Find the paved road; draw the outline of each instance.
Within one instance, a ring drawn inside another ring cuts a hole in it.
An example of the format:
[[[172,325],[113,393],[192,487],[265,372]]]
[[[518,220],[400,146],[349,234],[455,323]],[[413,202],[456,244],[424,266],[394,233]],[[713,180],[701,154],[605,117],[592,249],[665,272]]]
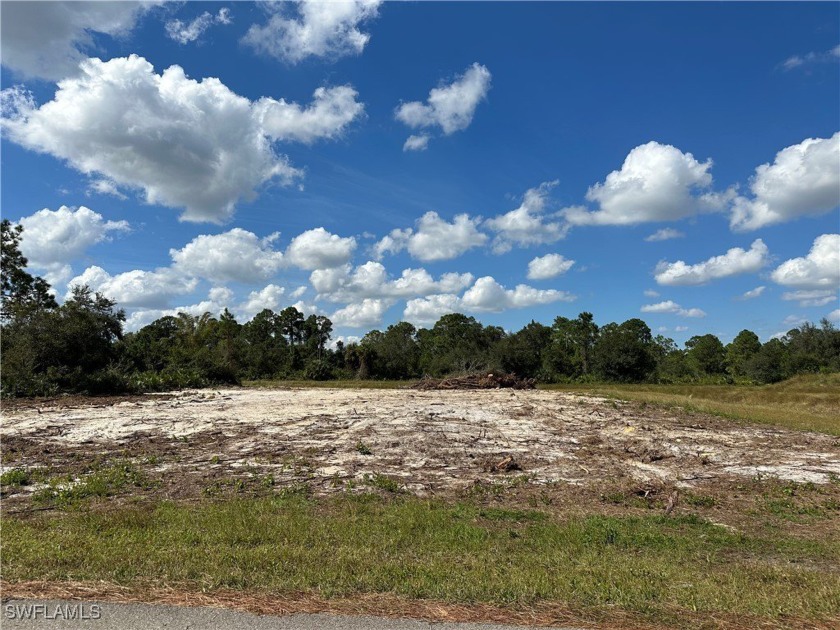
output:
[[[492,624],[458,623],[433,623],[415,620],[390,619],[366,616],[346,616],[319,614],[298,614],[286,616],[264,616],[213,608],[193,608],[146,604],[130,604],[43,600],[9,600],[2,602],[1,630],[24,629],[74,630],[78,629],[121,630],[432,630],[522,630],[518,627]],[[556,630],[573,630],[571,627]]]

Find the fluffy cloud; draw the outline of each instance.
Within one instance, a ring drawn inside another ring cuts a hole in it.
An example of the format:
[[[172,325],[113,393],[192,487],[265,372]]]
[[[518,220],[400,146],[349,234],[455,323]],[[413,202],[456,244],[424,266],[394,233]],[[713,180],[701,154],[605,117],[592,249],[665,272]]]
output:
[[[378,325],[381,321],[386,310],[393,304],[393,300],[377,299],[368,298],[359,303],[351,304],[334,312],[330,317],[331,321],[337,326],[356,328],[367,327]]]
[[[339,268],[314,270],[310,277],[311,283],[321,298],[337,302],[354,302],[366,298],[402,298],[422,296],[440,292],[456,293],[470,285],[473,280],[472,274],[445,273],[436,281],[425,269],[405,269],[398,279],[389,278],[386,270],[381,263],[370,261],[352,271],[349,265]]]
[[[427,148],[430,137],[428,134],[420,134],[418,135],[410,135],[406,140],[403,146],[403,151],[422,151]]]
[[[269,309],[278,313],[283,307],[282,298],[285,292],[283,287],[273,284],[269,284],[260,290],[250,292],[247,299],[235,309],[236,314],[239,319],[247,322],[264,309]]]
[[[197,280],[180,274],[171,268],[165,268],[154,271],[133,270],[112,276],[99,266],[91,266],[78,276],[68,281],[68,289],[78,285],[87,285],[93,290],[101,293],[117,302],[120,307],[139,307],[158,308],[166,306],[170,298],[192,292],[197,287]]]
[[[564,238],[567,232],[567,226],[559,222],[546,219],[545,211],[548,201],[549,192],[555,186],[557,181],[543,183],[539,187],[530,189],[525,193],[522,203],[518,208],[507,213],[485,221],[486,227],[497,233],[493,243],[493,252],[498,253],[504,253],[508,251],[515,245],[522,247],[552,243]]]
[[[351,237],[343,238],[327,232],[324,228],[320,227],[305,232],[294,238],[287,249],[286,254],[289,262],[301,268],[310,270],[335,268],[347,263],[350,259],[357,245],[355,238]]]
[[[765,286],[759,286],[755,288],[747,291],[736,299],[741,300],[747,300],[756,298],[762,295],[766,288]]]
[[[432,89],[426,102],[414,101],[403,103],[396,109],[395,118],[413,129],[439,127],[446,136],[465,129],[471,124],[476,109],[480,102],[485,99],[490,88],[491,74],[485,66],[475,63],[451,83]],[[428,136],[423,142],[416,136],[410,136],[403,148],[420,148],[408,145],[422,142],[422,148],[426,147]]]
[[[361,113],[363,106],[355,101],[356,92],[347,86],[316,90],[314,104],[305,110],[296,104],[266,98],[253,102],[232,92],[217,79],[208,78],[199,82],[187,77],[179,66],[171,66],[159,76],[144,58],[134,55],[105,62],[92,58],[81,63],[81,75],[61,81],[53,100],[37,107],[30,95],[15,87],[3,91],[3,125],[8,138],[24,147],[60,158],[85,174],[99,174],[116,185],[142,190],[148,203],[184,209],[183,220],[220,222],[230,217],[238,200],[254,198],[256,188],[271,181],[289,184],[302,176],[302,172],[291,166],[287,158],[275,152],[273,142],[285,140],[310,142],[317,138],[332,138]]]
[[[132,30],[141,16],[156,3],[152,2],[71,2],[4,2],[2,6],[2,19],[0,26],[1,57],[4,66],[25,76],[54,80],[59,80],[75,73],[80,62],[87,57],[81,50],[94,48],[94,33],[118,36],[126,34]]]
[[[177,19],[171,20],[166,23],[165,28],[168,37],[183,45],[197,40],[206,31],[215,24],[227,25],[231,24],[230,11],[228,8],[221,8],[216,15],[214,15],[206,11],[191,21],[186,23]]]
[[[641,313],[675,314],[682,317],[695,318],[701,318],[706,316],[705,312],[698,308],[685,309],[675,302],[669,300],[658,303],[641,306]]]
[[[627,156],[620,170],[611,172],[604,181],[589,188],[586,198],[600,207],[593,212],[582,208],[574,208],[564,211],[569,222],[578,225],[630,225],[648,222],[676,220],[703,212],[722,210],[729,195],[710,192],[713,181],[711,173],[712,161],[698,162],[691,153],[684,153],[675,147],[652,141],[634,148]]]
[[[82,205],[76,210],[62,205],[58,210],[53,211],[46,208],[18,221],[24,230],[20,246],[22,252],[27,258],[30,266],[47,272],[47,278],[52,285],[67,280],[71,272],[70,263],[82,257],[88,248],[109,238],[110,233],[129,231],[129,224],[125,221],[105,221],[101,215]]]
[[[778,152],[772,165],[767,163],[757,167],[750,184],[751,198],[740,196],[734,200],[730,224],[735,231],[754,230],[765,226],[789,221],[799,217],[823,214],[837,208],[840,203],[840,131],[829,138],[809,138],[798,144],[787,147]]]
[[[370,35],[360,30],[360,25],[376,17],[381,0],[346,0],[339,2],[325,2],[318,0],[303,0],[294,4],[295,10],[290,12],[288,3],[274,3],[266,5],[269,15],[268,21],[263,25],[252,25],[242,40],[259,52],[292,63],[297,63],[311,56],[338,58],[343,56],[360,54],[370,39]]]
[[[726,254],[713,257],[703,262],[691,266],[680,260],[672,263],[662,261],[657,266],[655,276],[657,283],[664,285],[697,285],[704,284],[710,281],[745,273],[755,273],[768,263],[768,249],[761,239],[757,239],[752,244],[748,252],[741,248],[730,248]]]
[[[363,104],[356,101],[357,91],[349,86],[337,86],[330,88],[318,87],[313,94],[313,103],[305,108],[296,103],[288,103],[282,99],[261,98],[255,105],[255,113],[267,135],[276,140],[296,141],[309,144],[321,139],[331,139],[339,136],[352,121],[362,115],[364,108]]]
[[[830,321],[840,323],[840,309],[836,309],[832,311],[825,317]]]
[[[461,300],[461,304],[468,310],[477,311],[492,311],[497,312],[509,309],[522,308],[561,301],[573,301],[577,298],[563,291],[553,290],[541,290],[522,284],[518,285],[512,290],[506,289],[490,276],[486,276],[478,279],[472,287],[466,291]]]
[[[412,299],[408,301],[403,313],[403,319],[412,323],[418,326],[431,326],[442,316],[451,313],[457,312],[462,309],[460,299],[457,295],[451,294],[440,294],[429,296],[425,298]]]
[[[215,235],[200,235],[179,250],[171,249],[170,254],[178,271],[186,275],[197,276],[216,282],[236,281],[246,283],[254,283],[270,278],[283,266],[283,253],[273,249],[272,244],[280,234],[275,233],[266,238],[261,239],[251,232],[239,228],[235,228],[230,231]]]
[[[807,256],[791,259],[783,263],[772,272],[771,276],[774,281],[781,285],[803,289],[836,289],[840,284],[840,234],[825,234],[816,238],[810,251]]]
[[[415,258],[425,262],[451,259],[459,256],[472,248],[484,245],[489,238],[477,229],[482,218],[478,217],[472,218],[465,214],[456,215],[451,223],[443,219],[435,211],[429,211],[418,220],[415,229],[395,230],[374,245],[373,252],[378,259],[386,253],[397,253],[405,249]]]
[[[510,309],[524,308],[561,301],[570,302],[575,300],[576,296],[558,290],[541,290],[525,285],[518,285],[513,289],[506,289],[489,275],[476,280],[475,284],[460,297],[454,294],[438,294],[408,301],[403,315],[406,320],[419,325],[428,325],[433,323],[442,315],[454,312],[498,312]]]
[[[788,301],[798,301],[800,307],[814,307],[823,306],[837,301],[837,295],[835,290],[830,289],[828,290],[801,290],[783,293],[782,299]]]
[[[669,228],[663,228],[646,237],[644,240],[647,242],[656,242],[685,237],[685,233],[675,229]]]
[[[535,258],[529,262],[527,277],[532,280],[540,280],[553,278],[566,272],[575,264],[575,261],[566,259],[561,254],[549,254],[544,256]]]

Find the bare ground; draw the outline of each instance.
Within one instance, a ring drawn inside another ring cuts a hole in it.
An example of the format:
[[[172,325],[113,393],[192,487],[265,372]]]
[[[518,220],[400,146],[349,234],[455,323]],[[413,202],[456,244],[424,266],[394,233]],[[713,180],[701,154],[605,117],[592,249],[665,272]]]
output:
[[[71,475],[89,470],[91,462],[123,458],[144,463],[147,471],[162,481],[158,493],[173,499],[205,495],[244,481],[279,487],[303,483],[318,494],[369,486],[395,486],[419,496],[446,496],[501,483],[584,491],[631,484],[646,496],[666,488],[694,489],[763,478],[834,485],[840,474],[840,437],[741,424],[702,414],[551,391],[440,391],[321,389],[228,389],[127,397],[54,399],[5,405],[2,429],[3,469],[44,467]],[[5,504],[23,498],[38,485],[6,491]]]

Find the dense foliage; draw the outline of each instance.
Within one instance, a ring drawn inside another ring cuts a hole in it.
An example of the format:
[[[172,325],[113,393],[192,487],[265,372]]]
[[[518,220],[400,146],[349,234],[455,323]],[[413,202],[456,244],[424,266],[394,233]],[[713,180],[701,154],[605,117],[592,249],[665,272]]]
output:
[[[485,370],[511,372],[543,382],[595,381],[640,382],[772,383],[803,372],[840,371],[840,332],[825,319],[819,326],[807,323],[763,344],[755,333],[743,329],[728,346],[711,334],[692,337],[681,350],[672,339],[654,335],[640,318],[597,326],[591,313],[582,313],[576,318],[557,317],[550,327],[533,321],[517,332],[508,332],[496,326],[485,326],[472,317],[456,313],[444,315],[429,329],[402,322],[366,334],[359,343],[329,345],[333,325],[326,316],[305,316],[292,306],[276,313],[266,309],[242,325],[227,309],[217,317],[211,314],[166,316],[132,333],[123,333],[124,314],[114,302],[81,286],[60,306],[49,293],[49,284],[25,271],[27,262],[19,250],[20,228],[2,221],[2,395],[49,395],[64,391],[94,393],[161,390],[238,382],[242,379],[408,379]]]

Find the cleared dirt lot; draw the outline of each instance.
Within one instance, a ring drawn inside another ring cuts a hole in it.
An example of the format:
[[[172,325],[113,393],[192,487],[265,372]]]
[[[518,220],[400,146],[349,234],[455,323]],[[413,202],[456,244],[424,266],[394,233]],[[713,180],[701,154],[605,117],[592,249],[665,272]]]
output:
[[[840,477],[840,439],[832,436],[734,423],[715,417],[633,403],[548,391],[444,391],[317,389],[228,389],[103,399],[62,399],[6,405],[2,427],[3,469],[45,467],[71,475],[84,472],[92,460],[120,458],[143,462],[145,469],[164,481],[160,493],[173,498],[211,493],[244,478],[275,487],[303,483],[319,494],[373,485],[389,485],[423,496],[451,495],[479,484],[510,483],[517,480],[536,486],[596,488],[620,482],[687,488],[759,477],[826,485]],[[13,489],[6,499],[22,499],[38,485]],[[515,464],[502,471],[493,466],[509,457]]]

